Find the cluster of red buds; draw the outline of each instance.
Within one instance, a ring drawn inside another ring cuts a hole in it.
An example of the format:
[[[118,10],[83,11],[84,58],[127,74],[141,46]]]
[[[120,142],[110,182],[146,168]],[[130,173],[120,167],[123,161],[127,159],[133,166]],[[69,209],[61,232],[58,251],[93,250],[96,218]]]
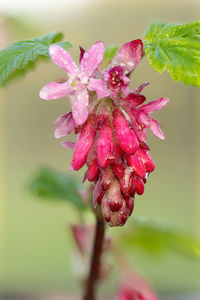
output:
[[[101,205],[103,215],[106,221],[112,226],[123,225],[132,213],[134,206],[134,201],[135,193],[142,195],[144,191],[144,184],[146,183],[148,174],[154,170],[155,165],[151,157],[148,152],[150,150],[146,143],[139,140],[134,131],[134,128],[130,120],[126,117],[126,112],[120,109],[110,100],[109,106],[105,105],[99,108],[100,112],[96,114],[91,114],[81,130],[75,149],[72,161],[72,166],[74,170],[79,170],[86,162],[88,169],[83,178],[95,183],[93,195],[93,202],[94,206]],[[140,95],[133,94],[132,97],[136,100]]]
[[[170,101],[166,98],[160,98],[145,105],[143,104],[146,99],[141,93],[143,89],[149,83],[143,83],[137,90],[129,89],[130,75],[142,57],[143,45],[141,40],[135,40],[124,45],[115,56],[106,70],[100,71],[100,64],[104,56],[105,47],[102,42],[97,42],[86,52],[81,48],[80,68],[77,67],[68,52],[55,45],[50,47],[50,54],[53,61],[68,72],[69,80],[63,83],[50,82],[41,90],[40,95],[42,99],[55,99],[69,94],[72,102],[72,112],[60,116],[53,125],[57,126],[55,133],[56,138],[67,137],[74,129],[76,136],[76,144],[68,141],[61,142],[63,146],[74,150],[71,168],[77,171],[86,164],[88,168],[83,179],[94,183],[93,200],[94,207],[101,205],[102,214],[110,226],[124,225],[133,210],[135,194],[142,195],[148,175],[154,170],[155,165],[149,153],[149,147],[146,142],[147,128],[151,130],[155,136],[164,139],[164,135],[156,121],[149,116],[152,112],[159,110]]]

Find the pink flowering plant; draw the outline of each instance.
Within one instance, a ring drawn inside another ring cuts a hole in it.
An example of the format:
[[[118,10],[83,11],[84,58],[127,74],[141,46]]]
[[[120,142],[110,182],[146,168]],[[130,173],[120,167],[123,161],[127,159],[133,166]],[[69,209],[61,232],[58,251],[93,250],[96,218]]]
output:
[[[56,99],[69,94],[72,105],[72,111],[58,117],[54,124],[56,138],[65,138],[74,130],[76,137],[76,143],[69,141],[62,142],[63,146],[74,150],[71,166],[71,170],[78,170],[86,164],[87,170],[83,179],[94,183],[93,200],[94,209],[100,206],[103,217],[110,226],[124,225],[133,211],[134,206],[135,194],[142,195],[148,176],[154,169],[155,165],[149,153],[150,148],[147,144],[147,129],[151,130],[154,135],[161,139],[165,138],[156,120],[151,118],[150,114],[162,108],[170,101],[166,98],[160,98],[145,104],[146,97],[140,93],[148,83],[144,83],[137,89],[131,88],[129,77],[141,59],[143,52],[143,42],[138,39],[127,43],[122,46],[112,60],[106,70],[101,70],[100,64],[104,58],[105,46],[103,42],[97,42],[87,51],[82,51],[80,59],[80,68],[75,64],[68,51],[56,45],[50,46],[49,51],[51,60],[67,72],[69,79],[63,83],[50,82],[43,87],[40,92],[40,97],[45,100]]]
[[[66,72],[66,81],[61,83],[54,81],[47,83],[39,92],[40,97],[45,100],[55,100],[66,96],[71,105],[71,111],[65,112],[57,118],[53,125],[55,138],[66,138],[74,131],[76,142],[67,139],[61,142],[62,146],[73,151],[72,161],[70,167],[70,171],[76,171],[86,166],[83,182],[87,180],[93,184],[80,194],[84,202],[96,216],[96,228],[73,225],[72,230],[76,243],[81,254],[90,258],[90,270],[85,286],[84,300],[96,300],[96,282],[100,279],[105,277],[110,269],[101,259],[101,254],[106,250],[113,251],[115,247],[105,234],[105,225],[114,226],[123,226],[132,215],[136,198],[144,193],[144,188],[149,180],[149,175],[155,170],[155,163],[150,154],[150,146],[147,142],[147,134],[149,129],[158,139],[165,139],[165,136],[156,120],[150,114],[161,109],[169,103],[169,99],[162,96],[147,102],[142,90],[150,83],[144,82],[139,87],[135,87],[130,78],[138,64],[144,55],[148,55],[149,61],[156,71],[163,72],[166,68],[175,81],[181,80],[184,84],[188,84],[196,86],[200,86],[200,41],[199,37],[200,27],[200,21],[183,25],[159,23],[151,24],[146,32],[144,41],[138,39],[127,42],[117,51],[115,47],[108,50],[102,41],[96,42],[86,51],[80,46],[80,66],[73,59],[67,49],[72,45],[68,42],[60,42],[62,34],[54,32],[39,39],[16,42],[7,48],[0,51],[0,83],[4,82],[17,70],[24,70],[30,62],[35,62],[38,56],[48,56],[55,64]],[[118,295],[119,300],[156,300],[157,297],[144,278],[129,268],[127,262]],[[89,246],[93,235],[95,235],[94,239],[93,248]],[[28,50],[31,54],[27,55]],[[122,230],[126,231],[125,226]]]

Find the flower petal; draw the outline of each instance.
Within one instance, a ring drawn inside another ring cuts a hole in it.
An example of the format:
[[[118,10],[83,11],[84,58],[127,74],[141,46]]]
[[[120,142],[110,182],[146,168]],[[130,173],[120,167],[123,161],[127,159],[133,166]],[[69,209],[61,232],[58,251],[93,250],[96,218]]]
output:
[[[149,82],[145,82],[139,86],[138,89],[135,90],[135,93],[141,93],[141,92],[145,87],[149,85]]]
[[[138,119],[140,124],[144,124],[144,125],[149,128],[148,129],[152,131],[153,134],[157,137],[161,139],[165,139],[165,137],[157,121],[153,119],[142,111],[138,113]]]
[[[50,56],[54,63],[55,63],[64,70],[70,75],[72,75],[80,72],[77,66],[71,57],[67,50],[65,50],[62,48],[54,44],[49,47],[49,50]]]
[[[103,59],[105,50],[105,45],[103,42],[99,41],[92,45],[89,50],[85,52],[81,61],[80,65],[81,71],[85,72],[89,77],[96,68]]]
[[[85,52],[85,51],[80,45],[79,47],[80,51],[79,62],[80,63],[82,59]]]
[[[97,79],[91,78],[89,83],[88,88],[91,91],[96,91],[97,95],[99,99],[107,97],[110,95],[110,91],[107,89],[107,85],[106,84],[103,80],[99,79]]]
[[[57,125],[65,120],[67,116],[68,117],[71,113],[70,111],[69,113],[60,115],[53,124],[52,127],[53,128]]]
[[[167,98],[159,98],[159,99],[152,101],[147,104],[140,107],[140,109],[142,109],[146,114],[150,114],[154,112],[155,111],[162,109],[164,106],[168,104],[170,100]]]
[[[124,105],[129,107],[130,108],[136,108],[137,106],[142,104],[146,99],[147,98],[143,95],[134,93],[129,93],[131,94],[128,94],[125,98],[119,99],[123,101]]]
[[[151,130],[153,134],[157,137],[161,139],[165,139],[165,136],[160,127],[157,121],[151,118],[151,120],[149,126],[148,125],[149,130]]]
[[[127,71],[127,73],[131,72],[136,66],[139,62],[142,56],[143,50],[143,44],[141,40],[139,39],[135,40],[134,40],[123,45],[120,49],[117,55],[114,57],[113,62],[114,65],[118,65],[121,63],[125,64]]]
[[[75,149],[75,145],[77,145],[73,142],[68,141],[65,141],[61,142],[61,145],[66,148],[73,150]]]
[[[72,106],[72,111],[73,117],[77,126],[81,125],[87,120],[88,114],[88,109],[89,97],[88,93],[86,89],[81,90],[83,91],[77,91],[75,94],[75,101]]]
[[[68,94],[74,93],[73,92],[73,90],[69,81],[62,83],[60,83],[54,82],[53,81],[48,83],[40,90],[39,97],[45,100],[51,100],[60,98],[65,96]]]
[[[56,128],[54,134],[56,139],[57,138],[62,138],[67,136],[72,132],[75,127],[75,123],[71,112],[65,115],[64,116],[66,117],[60,116],[61,122],[60,120],[60,125]],[[56,123],[57,123],[59,118],[55,121],[54,125],[54,127]]]

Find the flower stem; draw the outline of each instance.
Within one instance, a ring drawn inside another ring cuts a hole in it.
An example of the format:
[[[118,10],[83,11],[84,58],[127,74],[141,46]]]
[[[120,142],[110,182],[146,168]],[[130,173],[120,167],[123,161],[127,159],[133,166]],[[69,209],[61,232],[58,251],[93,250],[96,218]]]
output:
[[[96,300],[96,280],[97,282],[99,276],[100,262],[103,246],[104,237],[105,231],[105,223],[103,219],[98,219],[97,217],[96,222],[96,229],[93,247],[91,258],[89,275],[87,280],[85,294],[83,300]]]

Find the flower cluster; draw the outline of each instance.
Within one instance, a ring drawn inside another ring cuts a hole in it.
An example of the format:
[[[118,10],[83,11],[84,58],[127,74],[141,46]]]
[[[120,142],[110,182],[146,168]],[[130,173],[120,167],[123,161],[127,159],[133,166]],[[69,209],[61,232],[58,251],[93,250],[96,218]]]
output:
[[[149,147],[146,140],[147,134],[147,128],[152,131],[154,135],[161,139],[165,138],[156,120],[151,118],[151,113],[162,108],[170,101],[166,98],[162,98],[143,104],[146,99],[141,93],[143,89],[149,83],[143,83],[138,89],[134,90],[129,87],[130,75],[142,57],[143,47],[142,41],[138,39],[125,44],[120,49],[106,70],[102,71],[100,67],[104,56],[105,46],[103,42],[96,42],[87,52],[81,48],[80,65],[79,69],[68,52],[56,45],[52,45],[49,50],[51,58],[55,63],[68,73],[68,81],[61,83],[51,82],[44,86],[40,93],[40,97],[46,100],[59,98],[68,95],[72,103],[72,111],[58,117],[54,124],[56,138],[67,137],[74,129],[76,136],[76,143],[66,141],[62,142],[63,146],[74,150],[71,168],[77,171],[86,164],[88,168],[83,179],[94,183],[93,202],[94,206],[101,205],[103,216],[110,226],[124,225],[133,210],[135,194],[142,195],[148,175],[154,170],[155,165],[149,153]]]

